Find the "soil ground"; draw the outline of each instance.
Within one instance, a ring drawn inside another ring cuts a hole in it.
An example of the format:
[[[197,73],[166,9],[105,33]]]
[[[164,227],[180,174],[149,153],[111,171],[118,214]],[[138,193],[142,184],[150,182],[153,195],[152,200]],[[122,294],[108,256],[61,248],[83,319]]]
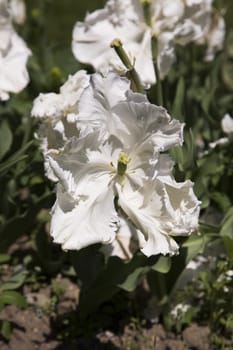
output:
[[[210,332],[208,327],[204,325],[191,324],[179,334],[170,332],[166,332],[162,324],[145,324],[141,323],[136,320],[119,320],[117,315],[117,326],[107,328],[106,324],[114,325],[114,315],[111,315],[112,320],[104,319],[104,314],[100,315],[99,325],[85,334],[78,335],[79,331],[75,325],[76,302],[79,291],[76,285],[66,278],[62,280],[59,276],[61,282],[65,288],[65,292],[53,307],[53,292],[51,286],[39,289],[36,293],[31,291],[28,287],[24,287],[24,294],[27,300],[29,307],[23,310],[13,305],[6,306],[1,315],[1,319],[9,320],[11,322],[12,332],[10,341],[7,343],[0,339],[0,350],[94,350],[188,350],[211,350],[209,343],[209,336]]]
[[[213,350],[209,344],[210,331],[207,325],[191,324],[179,334],[166,331],[162,323],[151,323],[141,319],[140,315],[148,297],[145,291],[139,290],[133,297],[133,303],[136,296],[136,308],[141,309],[135,313],[137,317],[132,317],[131,309],[136,309],[130,303],[128,299],[124,305],[120,307],[120,312],[115,312],[110,303],[97,312],[86,326],[77,321],[77,302],[79,294],[79,288],[76,282],[71,278],[65,277],[61,274],[57,274],[54,278],[49,278],[41,283],[28,283],[24,284],[21,291],[25,298],[28,305],[26,309],[19,308],[14,305],[7,305],[0,314],[0,319],[9,321],[12,329],[10,341],[6,342],[0,337],[0,350],[126,350]],[[14,266],[6,264],[2,265],[4,279],[12,273],[16,267],[20,267],[20,262],[32,249],[31,243],[26,238],[21,240],[10,248],[10,255],[19,257],[19,266]],[[121,304],[122,300],[117,298],[116,304]]]

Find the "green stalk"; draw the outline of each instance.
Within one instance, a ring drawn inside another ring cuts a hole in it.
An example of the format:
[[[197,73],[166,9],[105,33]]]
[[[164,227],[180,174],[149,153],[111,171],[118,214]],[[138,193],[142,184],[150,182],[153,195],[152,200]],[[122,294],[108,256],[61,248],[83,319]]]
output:
[[[150,28],[151,26],[151,21],[152,17],[151,10],[151,0],[141,0],[142,8],[143,6],[144,18],[146,23]]]
[[[110,46],[114,49],[117,54],[126,68],[127,68],[127,72],[132,85],[132,90],[136,92],[144,93],[144,89],[143,88],[139,77],[137,72],[136,71],[127,54],[123,47],[121,40],[117,38],[115,38],[112,42]]]
[[[152,56],[153,62],[156,78],[156,93],[157,101],[158,105],[163,105],[163,94],[161,82],[159,72],[157,61],[158,50],[157,43],[157,38],[153,35],[152,34],[151,42]]]

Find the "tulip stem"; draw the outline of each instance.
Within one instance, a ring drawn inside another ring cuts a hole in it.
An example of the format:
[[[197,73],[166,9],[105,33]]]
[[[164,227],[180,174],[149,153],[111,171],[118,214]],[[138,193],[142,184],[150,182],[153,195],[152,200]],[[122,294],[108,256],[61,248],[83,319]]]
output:
[[[143,6],[144,18],[146,23],[150,28],[151,26],[152,19],[151,10],[151,0],[141,0],[142,8]]]
[[[128,74],[130,81],[131,79],[131,86],[133,91],[137,92],[144,93],[144,89],[143,88],[139,77],[137,72],[136,71],[127,54],[123,47],[122,43],[120,39],[117,38],[112,41],[110,46],[113,48],[121,60],[124,65],[127,69],[127,76]]]
[[[153,34],[152,36],[151,42],[152,54],[153,62],[156,78],[156,98],[158,105],[164,106],[163,105],[163,93],[162,88],[159,71],[157,59],[158,54],[157,39]]]

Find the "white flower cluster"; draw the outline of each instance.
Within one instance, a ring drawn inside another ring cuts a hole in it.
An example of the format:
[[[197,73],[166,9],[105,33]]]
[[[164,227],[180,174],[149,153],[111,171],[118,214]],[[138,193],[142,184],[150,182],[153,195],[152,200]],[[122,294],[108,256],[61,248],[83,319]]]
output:
[[[166,151],[172,146],[181,145],[183,141],[183,124],[176,120],[172,120],[165,109],[149,103],[145,95],[131,91],[129,81],[112,72],[105,75],[98,73],[89,75],[84,71],[79,71],[62,86],[59,93],[40,94],[34,102],[32,115],[40,119],[41,125],[37,135],[41,142],[46,161],[46,169],[48,177],[57,182],[57,198],[52,211],[51,234],[55,242],[60,243],[64,249],[79,249],[95,243],[102,243],[104,252],[109,255],[115,255],[128,260],[138,248],[147,256],[158,254],[177,254],[179,246],[173,237],[188,235],[198,227],[199,203],[193,191],[192,181],[177,183],[172,175],[173,163]]]
[[[171,313],[170,313],[173,319],[178,320],[186,313],[187,313],[187,311],[191,309],[192,306],[189,304],[180,303],[176,305],[175,306],[171,311]]]
[[[156,38],[157,42],[157,62],[161,80],[165,77],[176,57],[175,52],[175,44],[185,45],[191,42],[199,44],[207,44],[207,49],[205,58],[208,62],[213,59],[216,52],[222,48],[225,32],[225,23],[223,17],[212,8],[212,0],[108,0],[104,8],[87,15],[84,22],[77,22],[73,31],[73,52],[76,58],[81,62],[91,64],[98,71],[102,71],[106,72],[106,69],[124,72],[125,68],[119,58],[110,47],[112,40],[118,37],[122,42],[124,47],[132,61],[142,81],[146,85],[150,85],[156,83],[156,78],[153,65],[151,40],[152,36]]]
[[[9,99],[9,93],[18,93],[28,84],[29,80],[28,71],[27,73],[26,65],[28,58],[31,54],[31,52],[23,40],[15,31],[12,22],[14,21],[20,25],[25,19],[25,8],[22,0],[12,0],[10,3],[6,0],[0,0],[0,100],[5,100]]]

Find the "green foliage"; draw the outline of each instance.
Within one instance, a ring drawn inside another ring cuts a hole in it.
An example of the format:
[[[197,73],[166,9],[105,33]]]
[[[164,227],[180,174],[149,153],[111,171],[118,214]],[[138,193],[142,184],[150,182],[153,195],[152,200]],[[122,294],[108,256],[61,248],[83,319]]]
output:
[[[26,306],[25,298],[19,293],[15,291],[2,291],[0,295],[0,304],[1,308],[5,305],[9,304],[13,304],[17,306],[23,307],[27,307]]]
[[[13,273],[8,280],[4,282],[0,288],[0,292],[13,290],[17,289],[22,286],[25,280],[27,275],[27,271],[23,268],[21,268],[17,270],[13,272]]]
[[[232,344],[233,338],[232,309],[233,311],[232,291],[233,293],[232,277],[233,271],[232,269],[233,265],[227,262],[226,258],[222,256],[217,260],[215,268],[211,271],[205,271],[201,273],[197,283],[197,291],[196,295],[202,295],[199,311],[196,317],[201,317],[201,319],[207,319],[210,324],[212,332],[211,339],[213,344],[217,345],[219,349],[227,349],[227,345]]]
[[[223,239],[224,245],[225,243],[225,248],[228,255],[230,261],[233,263],[233,207],[231,207],[226,213],[222,222],[220,234]]]
[[[1,321],[0,326],[1,326],[0,333],[4,338],[5,339],[8,341],[10,340],[11,333],[11,329],[10,322],[6,320],[2,320],[4,321]]]
[[[15,270],[11,275],[11,276],[4,280],[2,280],[1,276],[2,272],[1,269],[1,265],[9,261],[10,257],[5,254],[0,254],[0,308],[0,312],[2,311],[5,305],[14,305],[25,308],[27,306],[26,301],[23,295],[15,290],[22,286],[25,281],[27,275],[27,271],[23,268]],[[9,321],[2,319],[4,320],[0,320],[0,333],[6,340],[10,340],[11,331],[11,327]]]
[[[106,263],[103,255],[99,252],[98,247],[92,246],[70,254],[72,263],[75,268],[77,275],[80,280],[82,288],[79,303],[80,318],[85,318],[98,308],[98,306],[107,301],[121,289],[129,292],[134,290],[144,275],[151,269],[158,269],[167,271],[167,261],[161,260],[157,257],[147,258],[138,252],[130,261],[126,262],[117,257],[110,257]],[[91,260],[87,257],[92,256]],[[89,262],[87,265],[87,259]]]
[[[12,143],[13,136],[9,126],[6,120],[2,120],[0,124],[0,158],[1,160],[8,151],[9,150]]]
[[[194,322],[202,324],[207,324],[210,328],[211,333],[210,337],[211,349],[230,349],[233,341],[232,306],[232,278],[233,274],[232,265],[228,260],[226,254],[220,254],[221,250],[219,246],[215,247],[212,245],[206,254],[206,259],[205,266],[203,265],[199,272],[197,270],[194,278],[175,294],[171,298],[169,307],[164,311],[164,322],[169,329],[174,329],[180,333],[183,328]],[[212,253],[212,250],[217,248],[217,254]]]
[[[32,145],[32,141],[24,146],[18,151],[16,152],[4,162],[1,164],[0,169],[0,175],[5,175],[15,164],[24,160],[28,157],[27,156],[25,153],[29,147],[30,146]]]
[[[0,264],[6,263],[10,260],[10,256],[6,254],[0,254]]]

